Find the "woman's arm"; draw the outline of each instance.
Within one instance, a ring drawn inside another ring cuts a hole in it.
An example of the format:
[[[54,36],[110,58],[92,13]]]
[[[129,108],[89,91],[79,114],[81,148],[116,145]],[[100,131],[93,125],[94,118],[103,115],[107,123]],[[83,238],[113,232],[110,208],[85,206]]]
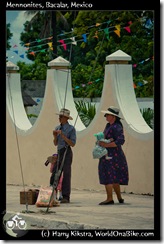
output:
[[[106,147],[106,148],[113,147],[117,147],[116,143],[114,141],[109,143],[104,142],[100,141],[99,144],[99,146]]]
[[[113,147],[117,147],[119,145],[123,145],[125,141],[124,136],[123,129],[119,124],[116,129],[113,130],[113,135],[114,141],[113,141],[109,143],[103,142],[99,142],[99,144],[100,146],[108,148]]]

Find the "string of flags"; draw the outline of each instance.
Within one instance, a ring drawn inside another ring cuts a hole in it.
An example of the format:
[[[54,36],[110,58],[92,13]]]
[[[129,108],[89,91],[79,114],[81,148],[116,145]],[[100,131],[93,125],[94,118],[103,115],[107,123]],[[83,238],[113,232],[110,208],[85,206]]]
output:
[[[109,35],[112,31],[113,32],[119,37],[121,36],[121,30],[123,29],[127,31],[128,33],[132,33],[130,27],[132,23],[132,21],[128,21],[127,26],[123,26],[120,24],[115,25],[111,26],[108,26],[113,20],[108,20],[108,21],[101,23],[97,23],[93,25],[89,26],[86,27],[87,30],[92,28],[94,27],[98,27],[99,29],[95,31],[95,33],[93,37],[94,38],[98,39],[99,37],[99,32],[103,30],[105,34],[107,39],[109,40]],[[51,52],[53,49],[53,42],[51,41],[53,37],[51,36],[46,38],[41,39],[37,39],[37,40],[32,42],[26,43],[24,45],[25,50],[28,51],[28,54],[35,56],[37,52],[46,53],[48,48]],[[87,43],[87,35],[91,33],[85,33],[80,36],[79,35],[75,36],[72,36],[74,32],[74,30],[72,27],[72,31],[68,32],[62,32],[62,33],[58,35],[58,37],[63,36],[67,37],[66,36],[71,34],[71,37],[64,38],[58,40],[59,45],[57,46],[62,46],[65,51],[67,50],[67,45],[72,44],[76,46],[78,42],[82,42]],[[25,53],[21,54],[20,54],[18,50],[11,50],[21,57],[23,60],[25,57]],[[145,27],[148,28],[153,24],[149,18],[147,21],[146,19]],[[106,28],[100,28],[103,24],[107,24]],[[16,48],[18,47],[15,43],[12,48]],[[144,60],[139,63],[143,63],[147,60]],[[137,67],[137,64],[134,64],[133,67]],[[82,37],[82,39],[76,39],[80,37]],[[9,57],[14,59],[14,56]],[[119,20],[119,18],[115,19],[115,20]],[[47,42],[45,43],[41,43],[45,41]],[[110,30],[110,29],[114,29],[115,30]],[[32,44],[36,44],[37,45],[32,45]],[[147,59],[149,60],[150,58]]]
[[[53,50],[51,39],[54,38],[51,36],[46,38],[40,39],[38,39],[35,41],[27,43],[24,44],[25,50],[29,52],[27,53],[34,56],[38,52],[43,52],[43,53],[47,51],[47,49],[52,50]],[[82,39],[78,40],[76,40],[74,39],[79,37],[79,35],[75,36],[67,37],[69,38],[59,39],[58,41],[59,45],[57,46],[61,46],[65,49],[63,50],[67,50],[67,45],[71,44],[76,45],[77,45],[78,42],[83,42],[87,43],[87,35],[90,33],[85,33],[81,35]],[[114,31],[120,38],[121,25],[114,25],[116,26],[112,26],[102,29],[98,29],[93,37],[98,39],[98,32],[103,31],[104,31],[108,40],[109,40],[109,33],[114,32],[108,30],[112,28],[117,28]],[[88,29],[89,29],[93,27],[99,27],[104,24],[108,24],[112,22],[112,20],[108,20],[108,21],[101,23],[97,23],[94,25],[92,25],[85,28]],[[123,27],[124,29],[130,33],[130,24],[132,24],[132,22],[130,20],[128,23],[129,26]],[[72,35],[74,31],[72,27],[72,31],[70,32],[62,33],[58,35],[58,37],[61,36],[70,34]],[[13,52],[14,52],[22,58],[24,58],[25,54],[23,54],[19,55],[19,51],[17,50],[13,50]],[[12,46],[14,49],[18,47],[16,44]],[[47,46],[48,44],[48,48],[44,48],[42,47]],[[45,43],[41,43],[44,41],[49,41]],[[67,42],[67,40],[70,40],[70,42]],[[31,45],[35,43],[36,45]]]
[[[99,78],[94,81],[89,81],[89,82],[85,84],[83,83],[72,88],[72,90],[78,90],[76,89],[86,88],[88,86],[93,85],[98,82],[101,81],[103,81],[103,78]],[[148,81],[144,80],[141,82],[137,82],[137,86],[133,81],[133,86],[135,90],[138,86],[139,87],[143,86],[149,83]]]
[[[82,35],[72,36],[67,38],[61,39],[60,39],[57,41],[61,44],[57,46],[61,46],[65,49],[63,50],[67,50],[67,45],[71,44],[76,45],[77,45],[78,42],[83,42],[87,43],[87,35],[91,34],[89,33],[83,33]],[[93,37],[98,39],[99,37],[98,35],[100,31],[104,31],[106,35],[106,37],[109,41],[109,35],[111,32],[115,32],[120,38],[120,35],[121,29],[124,29],[128,32],[131,33],[130,26],[123,27],[121,28],[121,25],[117,25],[113,26],[107,27],[103,29],[98,29],[95,33]],[[50,38],[45,39],[47,38],[37,40],[34,42],[29,43],[25,43],[24,46],[29,47],[25,49],[27,50],[28,49],[33,51],[33,53],[29,53],[33,55],[34,53],[34,52],[38,52],[39,51],[34,48],[38,48],[36,49],[41,48],[43,47],[41,46],[48,45],[50,50],[53,50],[52,43],[53,42],[49,42],[37,45],[32,45],[31,47],[31,44],[35,43],[39,43],[45,40],[52,38],[53,37],[48,37]],[[116,28],[116,30],[112,30],[110,31],[108,30],[112,28]],[[74,38],[78,38],[81,37],[83,38],[79,40],[78,39],[74,40],[76,39]],[[98,26],[101,24],[97,24],[94,26]],[[62,35],[64,35],[63,33]]]
[[[75,90],[86,87],[93,84],[98,82],[102,80],[103,80],[103,78],[99,78],[94,81],[90,81],[86,84],[83,84],[83,83],[80,85],[78,85],[72,88],[72,90]]]
[[[141,82],[137,82],[137,86],[133,81],[133,86],[135,90],[138,86],[139,87],[143,86],[149,83],[148,81],[144,80]]]

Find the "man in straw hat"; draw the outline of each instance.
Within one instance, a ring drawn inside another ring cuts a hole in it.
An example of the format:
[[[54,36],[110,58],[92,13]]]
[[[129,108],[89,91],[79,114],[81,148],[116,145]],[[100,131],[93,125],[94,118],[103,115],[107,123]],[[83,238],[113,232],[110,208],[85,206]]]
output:
[[[53,132],[54,139],[53,141],[55,146],[57,146],[58,152],[58,163],[54,169],[54,171],[50,180],[50,184],[52,185],[54,181],[55,171],[56,173],[56,167],[59,167],[63,160],[64,154],[65,156],[63,170],[62,192],[63,200],[62,198],[61,203],[68,203],[70,202],[71,184],[71,167],[73,156],[73,155],[71,147],[74,147],[76,143],[76,131],[74,127],[68,123],[68,120],[72,120],[73,119],[70,115],[70,111],[66,108],[62,108],[59,113],[55,114],[59,115],[59,119],[60,125],[57,126]]]
[[[113,138],[113,141],[112,141],[108,143],[100,141],[99,145],[106,148],[108,152],[108,157],[110,157],[110,161],[109,159],[107,160],[105,156],[101,157],[99,160],[98,170],[99,174],[99,178],[100,184],[106,185],[105,186],[107,197],[108,198],[104,201],[99,203],[99,205],[107,205],[114,204],[113,197],[113,188],[115,192],[119,203],[124,203],[124,198],[123,200],[121,196],[120,185],[128,185],[129,178],[128,167],[126,158],[122,149],[122,145],[124,144],[125,140],[123,130],[123,126],[121,122],[120,121],[121,117],[119,115],[119,109],[115,107],[111,106],[105,111],[101,111],[106,119],[107,123],[105,128],[104,131],[105,139],[108,139]]]

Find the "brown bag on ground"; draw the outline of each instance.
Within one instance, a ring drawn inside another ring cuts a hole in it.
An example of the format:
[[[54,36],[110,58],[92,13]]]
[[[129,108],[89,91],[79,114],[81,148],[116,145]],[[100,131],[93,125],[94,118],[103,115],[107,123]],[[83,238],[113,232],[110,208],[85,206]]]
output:
[[[40,188],[38,197],[36,202],[36,206],[39,207],[48,207],[48,204],[50,206],[49,207],[53,207],[55,200],[55,196],[56,192],[55,191],[53,196],[52,197],[52,201],[51,199],[50,205],[49,204],[50,198],[51,197],[53,188],[52,187],[48,187],[48,186],[46,187],[42,187]]]

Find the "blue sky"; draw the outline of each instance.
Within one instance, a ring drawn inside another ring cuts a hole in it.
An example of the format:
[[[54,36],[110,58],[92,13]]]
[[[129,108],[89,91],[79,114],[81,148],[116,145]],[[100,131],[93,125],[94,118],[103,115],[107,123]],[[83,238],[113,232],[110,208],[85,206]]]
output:
[[[31,63],[33,62],[26,58],[26,49],[19,44],[20,42],[20,33],[23,32],[24,28],[24,24],[28,19],[29,21],[31,17],[27,19],[27,16],[25,16],[25,11],[6,11],[6,24],[10,23],[10,30],[12,34],[13,32],[13,36],[10,40],[10,43],[11,47],[9,52],[7,49],[6,54],[7,58],[8,56],[8,61],[10,61],[14,63],[15,64],[19,61],[27,63]],[[23,58],[22,59],[22,54],[25,57]],[[13,47],[16,45],[17,45],[17,47]],[[18,54],[16,53],[17,51],[18,53]]]

